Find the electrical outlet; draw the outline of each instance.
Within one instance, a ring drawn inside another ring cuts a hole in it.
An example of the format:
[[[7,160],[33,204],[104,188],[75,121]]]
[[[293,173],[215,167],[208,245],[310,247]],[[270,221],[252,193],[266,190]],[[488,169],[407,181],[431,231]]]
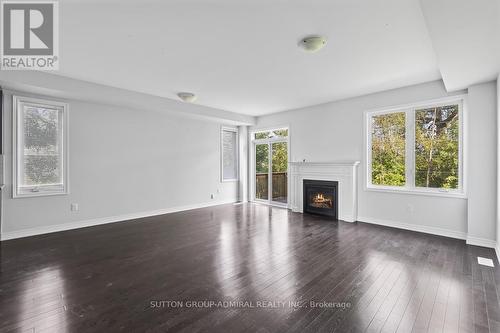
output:
[[[79,209],[79,204],[77,203],[71,203],[71,211],[78,211]]]

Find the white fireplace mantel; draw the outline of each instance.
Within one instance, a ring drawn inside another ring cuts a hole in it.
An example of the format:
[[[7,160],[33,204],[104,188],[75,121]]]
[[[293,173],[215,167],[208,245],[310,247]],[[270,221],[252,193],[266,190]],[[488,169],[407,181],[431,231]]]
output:
[[[303,179],[334,181],[338,181],[338,209],[339,219],[348,222],[353,222],[357,220],[357,182],[359,161],[338,161],[334,162],[290,162],[290,178],[291,182],[290,187],[291,211],[303,213]]]

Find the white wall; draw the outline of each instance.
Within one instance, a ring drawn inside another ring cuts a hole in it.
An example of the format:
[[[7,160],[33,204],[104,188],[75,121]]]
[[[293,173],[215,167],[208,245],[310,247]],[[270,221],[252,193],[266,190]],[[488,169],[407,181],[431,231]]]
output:
[[[496,129],[497,109],[496,105],[497,99],[497,90],[495,81],[487,83],[475,85],[468,88],[467,106],[469,110],[467,122],[468,140],[468,162],[467,166],[468,180],[468,243],[478,245],[489,245],[486,240],[496,241],[496,208],[497,158]]]
[[[418,102],[448,96],[442,81],[428,83],[345,100],[261,117],[252,129],[288,124],[290,128],[290,161],[300,161],[304,159],[311,161],[362,160],[360,168],[358,220],[393,225],[457,237],[465,238],[467,231],[467,200],[460,198],[374,192],[365,189],[364,133],[363,125],[364,111],[375,108]],[[470,181],[474,181],[474,175],[470,175]],[[486,221],[483,223],[494,223],[494,221]],[[476,110],[470,110],[472,114]]]
[[[239,201],[244,202],[248,201],[248,126],[239,126]]]
[[[160,112],[132,110],[121,107],[70,101],[69,134],[70,154],[69,158],[70,194],[63,196],[12,199],[12,186],[11,95],[7,93],[4,99],[4,121],[5,187],[2,192],[3,200],[2,237],[6,238],[83,225],[77,221],[102,222],[101,218],[154,211],[159,212],[170,209],[236,201],[238,197],[238,182],[220,182],[220,125],[212,121],[195,120]],[[79,212],[70,212],[70,203],[79,203]],[[209,197],[213,192],[215,199]]]

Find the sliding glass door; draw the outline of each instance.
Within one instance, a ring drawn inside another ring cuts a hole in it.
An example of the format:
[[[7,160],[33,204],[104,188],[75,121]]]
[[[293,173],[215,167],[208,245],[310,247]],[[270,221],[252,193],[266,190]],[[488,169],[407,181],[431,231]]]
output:
[[[281,205],[286,205],[288,201],[288,129],[282,129],[278,130],[254,133],[254,153],[255,176],[254,180],[255,200]]]

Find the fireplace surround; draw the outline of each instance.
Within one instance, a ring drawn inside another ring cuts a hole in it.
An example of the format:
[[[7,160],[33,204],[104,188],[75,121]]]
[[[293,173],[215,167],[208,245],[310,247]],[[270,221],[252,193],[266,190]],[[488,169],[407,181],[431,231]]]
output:
[[[338,210],[337,219],[348,222],[353,222],[357,220],[357,170],[359,165],[359,161],[335,161],[333,162],[290,162],[289,165],[290,178],[289,205],[293,212],[303,212],[303,180],[338,181],[338,186],[337,190],[338,194],[337,202]]]

